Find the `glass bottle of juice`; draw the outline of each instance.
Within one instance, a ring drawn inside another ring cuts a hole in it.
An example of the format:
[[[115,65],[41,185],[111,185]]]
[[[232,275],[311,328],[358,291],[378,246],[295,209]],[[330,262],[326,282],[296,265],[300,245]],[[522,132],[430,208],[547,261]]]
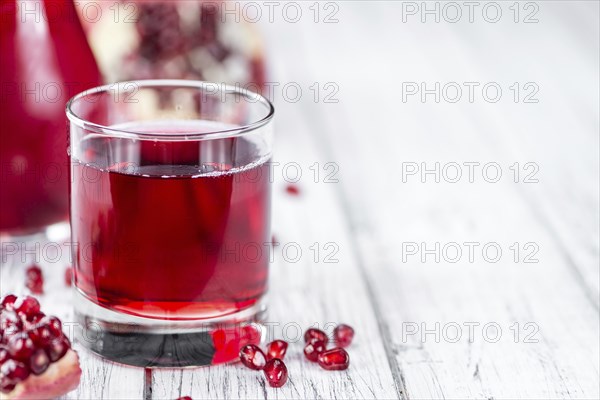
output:
[[[68,216],[68,169],[66,121],[64,115],[65,104],[70,97],[81,91],[99,85],[101,81],[101,75],[86,39],[72,0],[2,0],[0,6],[0,234],[21,235],[38,232],[50,225],[66,221]]]

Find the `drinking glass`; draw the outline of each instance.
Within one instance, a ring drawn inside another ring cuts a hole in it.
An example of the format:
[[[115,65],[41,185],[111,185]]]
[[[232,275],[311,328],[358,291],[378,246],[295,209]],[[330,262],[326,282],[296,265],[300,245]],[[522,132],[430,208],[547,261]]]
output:
[[[196,366],[230,361],[236,358],[240,347],[261,340],[257,325],[264,318],[270,246],[270,216],[272,131],[273,105],[259,94],[223,84],[180,80],[145,80],[106,85],[78,94],[68,102],[66,110],[70,128],[70,214],[78,342],[104,357],[137,366]]]

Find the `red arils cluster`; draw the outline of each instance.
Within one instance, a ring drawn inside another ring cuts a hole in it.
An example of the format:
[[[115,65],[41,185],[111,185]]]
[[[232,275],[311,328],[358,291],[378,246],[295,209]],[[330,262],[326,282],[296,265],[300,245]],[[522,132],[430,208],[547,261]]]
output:
[[[37,294],[43,294],[43,287],[44,281],[42,271],[40,267],[36,265],[31,265],[33,266],[28,267],[26,271],[25,285],[32,293]]]
[[[0,307],[0,390],[5,393],[9,392],[20,382],[26,379],[30,374],[37,375],[44,373],[51,363],[57,361],[63,357],[72,346],[62,331],[61,322],[56,317],[46,316],[40,310],[40,303],[34,298],[29,296],[19,297],[8,295],[1,300]]]
[[[243,347],[240,351],[240,361],[247,367],[254,370],[262,370],[268,382],[271,387],[280,387],[284,385],[287,380],[288,375],[287,368],[282,360],[285,356],[288,347],[288,343],[282,340],[275,340],[267,345],[267,355],[256,345],[250,344]]]
[[[341,324],[334,329],[334,341],[339,347],[337,347],[327,350],[328,336],[322,331],[315,328],[311,328],[306,331],[304,336],[306,344],[304,350],[305,357],[312,362],[317,362],[323,369],[330,370],[344,370],[348,368],[350,360],[347,352],[342,347],[348,347],[351,343],[354,335],[354,331],[349,325]]]

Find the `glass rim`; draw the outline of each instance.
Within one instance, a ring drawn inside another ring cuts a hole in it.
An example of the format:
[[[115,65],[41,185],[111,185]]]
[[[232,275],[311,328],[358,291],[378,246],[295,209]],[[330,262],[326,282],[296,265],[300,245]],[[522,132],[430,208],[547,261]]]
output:
[[[147,80],[139,80],[123,81],[94,87],[79,93],[72,97],[66,104],[66,115],[69,121],[81,128],[112,137],[116,137],[158,140],[166,141],[173,140],[205,140],[226,138],[239,136],[257,129],[265,125],[273,119],[274,113],[274,106],[268,99],[259,94],[240,87],[222,83],[196,80],[170,79],[149,79]],[[229,94],[238,94],[248,99],[252,99],[254,103],[259,103],[267,107],[268,112],[263,118],[244,125],[225,129],[205,130],[201,132],[169,133],[140,132],[103,125],[86,120],[75,113],[72,108],[76,102],[89,95],[122,88],[127,91],[131,90],[124,87],[128,85],[136,85],[137,88],[164,87],[205,90],[209,88],[214,90],[214,85],[218,86],[218,91],[210,94],[220,95],[224,93]]]

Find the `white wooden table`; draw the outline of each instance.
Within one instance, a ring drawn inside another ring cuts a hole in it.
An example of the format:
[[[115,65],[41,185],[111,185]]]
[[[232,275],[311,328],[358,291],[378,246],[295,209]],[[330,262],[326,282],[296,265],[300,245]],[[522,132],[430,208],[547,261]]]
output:
[[[272,24],[264,14],[259,24],[266,39],[277,111],[276,178],[274,189],[273,230],[282,245],[276,248],[271,271],[269,320],[275,336],[293,340],[287,358],[290,382],[279,390],[266,386],[262,376],[238,365],[184,370],[142,370],[105,362],[81,350],[83,377],[80,387],[66,398],[95,399],[171,399],[190,394],[194,399],[257,398],[303,398],[500,399],[599,398],[599,3],[595,1],[557,1],[520,3],[517,24],[513,2],[497,2],[503,16],[494,24],[481,15],[494,20],[494,10],[483,1],[474,10],[473,23],[468,23],[468,9],[461,1],[462,21],[447,22],[457,14],[440,2],[440,23],[427,13],[423,24],[421,2],[320,2],[318,24],[311,3],[301,3],[303,13],[299,23],[287,22],[277,7]],[[357,330],[348,371],[326,372],[304,360],[297,329],[346,322]],[[70,322],[70,298],[61,280],[67,251],[60,262],[41,261],[49,280],[43,307]],[[1,292],[21,291],[23,262],[10,256],[1,270]],[[295,178],[295,165],[301,168],[300,197],[286,195],[286,181]],[[431,90],[440,82],[440,102],[431,93],[421,100],[421,83]],[[439,183],[433,173],[421,175],[422,169],[433,169],[439,163]],[[454,103],[457,85],[462,89],[462,98]],[[503,97],[493,103],[497,86]],[[463,176],[454,184],[458,165]],[[296,261],[295,248],[300,247],[303,253]],[[339,22],[323,23],[327,15]],[[303,94],[294,103],[298,86]],[[494,184],[497,169],[503,174]],[[474,89],[471,103],[468,84]],[[469,164],[475,171],[469,180]]]

